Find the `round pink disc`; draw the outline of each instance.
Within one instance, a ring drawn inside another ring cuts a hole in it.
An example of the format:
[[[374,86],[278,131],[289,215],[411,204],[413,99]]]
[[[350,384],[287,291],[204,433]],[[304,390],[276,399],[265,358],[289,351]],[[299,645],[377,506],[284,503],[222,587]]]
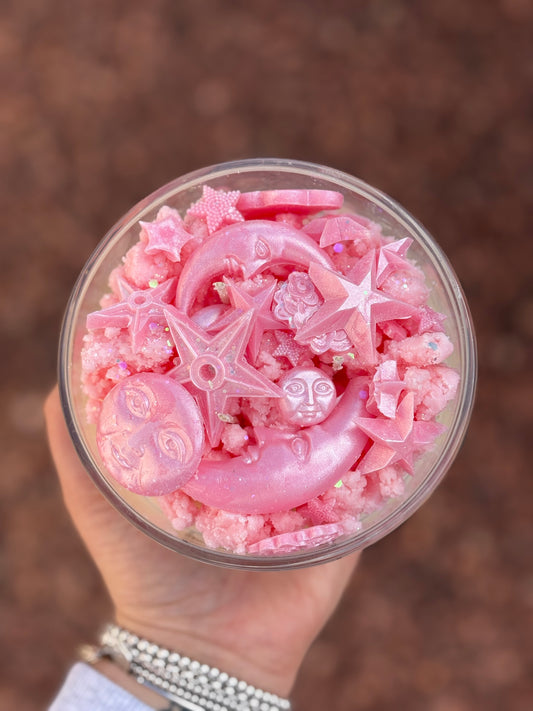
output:
[[[269,538],[263,539],[248,547],[248,552],[252,554],[271,555],[288,553],[305,548],[318,546],[332,541],[344,533],[344,527],[339,523],[333,523],[314,526],[301,530],[277,535]]]
[[[236,206],[239,212],[244,215],[247,219],[287,212],[303,214],[311,214],[323,210],[339,209],[343,203],[343,195],[335,191],[313,189],[309,190],[303,189],[294,190],[269,190],[241,193]]]
[[[204,438],[203,424],[196,402],[183,386],[168,376],[152,373],[140,373],[126,378],[113,388],[104,399],[97,430],[97,444],[107,470],[123,486],[133,492],[148,496],[158,496],[170,493],[185,485],[197,470],[203,452]]]

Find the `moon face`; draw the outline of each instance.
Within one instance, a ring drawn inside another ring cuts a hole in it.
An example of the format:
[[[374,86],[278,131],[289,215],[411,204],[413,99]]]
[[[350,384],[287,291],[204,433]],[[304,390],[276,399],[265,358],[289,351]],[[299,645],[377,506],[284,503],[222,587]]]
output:
[[[281,416],[286,423],[302,427],[313,425],[325,420],[334,408],[336,400],[336,391],[332,380],[328,377],[318,368],[299,367],[289,370],[278,383],[282,390],[283,395],[278,404]]]
[[[183,486],[195,472],[201,459],[204,439],[202,422],[199,411],[193,398],[180,384],[168,377],[152,373],[140,373],[126,378],[113,388],[104,400],[98,424],[97,442],[101,456],[110,474],[123,486],[133,492],[148,496],[157,496],[169,493]]]
[[[250,222],[238,222],[224,228],[215,233],[202,244],[187,261],[180,276],[176,297],[176,307],[185,313],[189,313],[196,297],[203,287],[218,275],[238,275],[248,279],[276,264],[294,264],[308,268],[311,262],[317,263],[327,268],[333,268],[333,264],[327,254],[319,248],[314,240],[301,231],[281,223],[264,220],[255,220]]]

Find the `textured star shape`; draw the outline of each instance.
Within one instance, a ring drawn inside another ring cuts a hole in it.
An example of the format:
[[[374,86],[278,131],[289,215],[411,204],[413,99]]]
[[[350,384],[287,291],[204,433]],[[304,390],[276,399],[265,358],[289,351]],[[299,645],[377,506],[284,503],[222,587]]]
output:
[[[408,472],[413,473],[414,454],[428,448],[443,430],[442,426],[436,423],[419,421],[414,421],[414,394],[410,392],[404,396],[398,407],[394,418],[390,419],[380,418],[357,418],[356,423],[362,431],[370,437],[374,443],[359,465],[358,470],[361,474],[365,474],[376,471],[393,464],[398,464]]]
[[[260,349],[263,333],[267,330],[279,329],[284,326],[274,315],[271,309],[274,293],[277,287],[277,280],[273,278],[267,280],[267,284],[261,288],[252,295],[228,277],[223,277],[227,290],[231,305],[236,309],[253,312],[252,328],[247,348],[251,361],[255,362]]]
[[[216,190],[204,184],[203,189],[202,197],[188,209],[188,214],[205,219],[210,234],[216,231],[223,225],[237,222],[244,221],[244,217],[236,207],[241,191],[232,191]]]
[[[132,339],[132,347],[136,351],[146,335],[146,330],[151,322],[157,323],[163,320],[163,312],[175,296],[177,278],[172,278],[157,286],[149,289],[135,290],[124,278],[118,277],[117,284],[122,301],[98,311],[87,314],[86,326],[89,330],[112,327],[117,328],[128,328]]]
[[[397,362],[391,359],[380,364],[377,368],[369,388],[369,397],[366,406],[369,412],[376,414],[379,412],[387,418],[394,418],[397,410],[399,396],[406,387],[405,383],[398,377]]]
[[[344,329],[359,355],[360,361],[373,365],[376,361],[375,339],[376,333],[376,323],[387,320],[407,318],[413,314],[415,308],[403,302],[396,300],[376,288],[376,261],[375,250],[371,250],[359,261],[350,274],[350,278],[312,262],[309,268],[309,276],[324,298],[324,303],[297,332],[296,337],[301,343],[312,337],[338,330]]]
[[[412,265],[404,258],[407,251],[413,240],[409,238],[406,238],[394,241],[380,248],[377,255],[377,262],[376,283],[379,288],[388,276],[395,271],[403,269],[413,270]]]
[[[225,414],[226,401],[231,397],[281,397],[281,390],[249,364],[243,355],[247,345],[254,315],[252,311],[245,312],[235,317],[232,323],[212,337],[197,326],[184,314],[173,307],[168,307],[165,311],[165,316],[181,362],[168,374],[185,386],[197,401],[203,417],[209,441],[213,447],[218,445],[223,427],[221,416]]]
[[[147,237],[147,243],[144,250],[148,254],[152,254],[163,251],[172,262],[180,262],[181,248],[194,236],[186,230],[179,214],[176,210],[167,207],[160,210],[155,221],[151,222],[145,222],[141,221],[140,223]]]
[[[288,359],[292,366],[298,366],[300,363],[303,357],[307,352],[307,348],[304,346],[296,342],[293,335],[284,331],[275,331],[275,337],[279,345],[272,351],[272,355],[276,357],[284,356]]]

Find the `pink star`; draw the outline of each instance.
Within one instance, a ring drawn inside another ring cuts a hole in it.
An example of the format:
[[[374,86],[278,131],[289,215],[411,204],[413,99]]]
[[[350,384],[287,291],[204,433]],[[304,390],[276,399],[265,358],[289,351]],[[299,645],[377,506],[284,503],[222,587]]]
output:
[[[236,309],[244,311],[251,310],[254,315],[251,333],[248,344],[248,351],[251,361],[255,362],[259,352],[263,333],[267,330],[281,329],[283,325],[274,315],[271,309],[274,293],[277,287],[277,280],[271,276],[266,285],[252,295],[239,286],[231,279],[223,276],[224,283],[226,284],[231,305]]]
[[[174,298],[176,287],[176,278],[172,278],[153,288],[148,289],[136,290],[123,278],[119,278],[117,282],[122,301],[99,311],[88,314],[86,324],[89,330],[112,327],[117,328],[128,328],[132,339],[132,346],[135,351],[146,334],[146,328],[150,322],[157,322],[163,318],[163,311]]]
[[[404,258],[407,251],[413,240],[409,238],[406,238],[394,241],[378,249],[377,264],[376,283],[379,288],[382,284],[391,273],[398,270],[407,270],[411,271],[415,268]]]
[[[369,396],[366,407],[369,412],[376,414],[379,412],[388,418],[394,418],[397,408],[400,394],[406,387],[405,383],[398,377],[397,362],[391,359],[380,364],[377,368],[369,389]]]
[[[323,267],[315,263],[310,263],[309,276],[324,298],[324,303],[297,332],[296,339],[301,342],[315,336],[320,336],[329,332],[344,329],[352,343],[357,350],[361,361],[373,365],[376,361],[375,339],[376,331],[376,323],[387,320],[407,318],[413,314],[414,307],[390,297],[376,288],[376,262],[375,251],[371,250],[360,260],[350,274],[353,280],[344,277],[339,273]]]
[[[172,208],[164,207],[158,213],[156,220],[152,222],[139,222],[146,234],[148,240],[144,251],[148,254],[160,252],[164,252],[172,262],[180,262],[181,248],[194,236],[185,229],[182,220],[178,212]]]
[[[283,356],[287,358],[293,366],[298,366],[307,350],[305,346],[301,345],[295,341],[292,335],[284,331],[274,331],[278,345],[275,350],[272,351],[272,356],[279,357]]]
[[[394,419],[374,418],[357,418],[356,422],[360,429],[372,439],[374,443],[359,465],[358,470],[361,474],[366,474],[396,463],[403,467],[407,472],[412,473],[414,454],[428,448],[443,430],[442,426],[436,423],[418,421],[414,421],[414,394],[410,392],[404,396],[397,409]]]
[[[205,218],[207,225],[209,234],[211,234],[219,229],[222,225],[244,221],[243,215],[237,210],[236,205],[240,195],[240,191],[232,191],[216,190],[204,184],[203,189],[202,197],[188,209],[188,213],[198,217]]]
[[[235,318],[232,323],[214,336],[210,336],[185,315],[173,307],[169,307],[164,311],[181,363],[168,373],[185,386],[196,399],[201,411],[209,440],[214,448],[219,442],[223,424],[221,417],[229,397],[281,397],[281,390],[246,361],[243,354],[247,344],[252,325],[253,311],[248,311]]]

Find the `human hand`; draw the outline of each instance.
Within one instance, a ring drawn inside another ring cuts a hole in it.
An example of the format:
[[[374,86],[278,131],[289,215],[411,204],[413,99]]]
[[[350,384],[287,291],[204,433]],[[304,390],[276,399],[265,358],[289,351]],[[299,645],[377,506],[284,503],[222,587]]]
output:
[[[45,409],[48,433],[52,454],[58,471],[65,503],[75,525],[99,570],[112,598],[117,623],[143,637],[244,679],[254,685],[282,696],[288,695],[300,665],[310,645],[337,605],[358,559],[358,553],[321,566],[293,571],[274,572],[240,571],[216,567],[183,557],[157,543],[131,525],[109,504],[90,479],[75,451],[65,423],[56,387],[49,397]]]

